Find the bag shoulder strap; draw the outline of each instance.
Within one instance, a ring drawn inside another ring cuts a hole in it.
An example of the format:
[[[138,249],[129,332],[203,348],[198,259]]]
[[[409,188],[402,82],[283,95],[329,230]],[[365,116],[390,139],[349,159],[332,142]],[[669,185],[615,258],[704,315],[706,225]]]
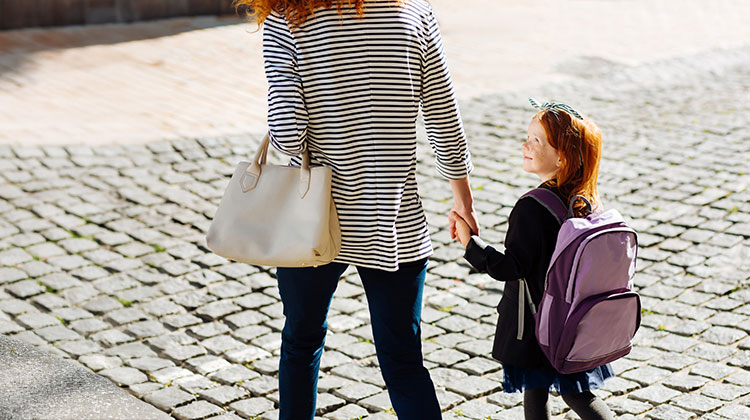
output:
[[[521,198],[530,197],[534,199],[549,211],[558,221],[561,224],[569,217],[568,208],[559,196],[550,190],[543,188],[536,188],[524,194]]]
[[[568,217],[568,208],[563,202],[561,198],[551,191],[543,188],[536,188],[524,194],[521,198],[530,197],[534,199],[549,211],[557,220],[561,225]],[[526,279],[522,278],[519,281],[518,304],[518,311],[517,340],[522,340],[524,329],[525,327],[524,322],[526,305],[528,305],[532,315],[536,315],[537,309],[532,300]]]

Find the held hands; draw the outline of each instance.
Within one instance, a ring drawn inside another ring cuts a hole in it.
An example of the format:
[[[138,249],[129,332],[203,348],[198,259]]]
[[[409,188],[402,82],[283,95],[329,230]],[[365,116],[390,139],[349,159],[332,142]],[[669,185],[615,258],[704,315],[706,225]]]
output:
[[[450,222],[451,236],[452,239],[456,239],[465,247],[466,247],[471,238],[473,232],[467,221],[462,218],[455,210],[452,210],[449,217]]]

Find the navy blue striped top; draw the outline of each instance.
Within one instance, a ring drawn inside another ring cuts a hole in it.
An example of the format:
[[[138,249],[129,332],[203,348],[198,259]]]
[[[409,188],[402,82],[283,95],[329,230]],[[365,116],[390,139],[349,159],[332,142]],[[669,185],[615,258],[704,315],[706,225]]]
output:
[[[282,16],[270,15],[263,27],[263,50],[268,84],[268,122],[272,146],[284,153],[295,157],[308,148],[312,163],[330,167],[333,171],[332,192],[340,220],[342,235],[342,250],[335,261],[395,272],[400,263],[416,261],[433,254],[425,216],[418,194],[416,178],[417,117],[421,106],[429,141],[435,154],[437,171],[447,179],[465,178],[473,169],[437,22],[429,2],[422,0],[409,0],[400,5],[390,0],[375,0],[366,2],[365,17],[360,19],[351,9],[340,16],[335,8],[319,10],[298,28],[291,30]],[[300,158],[294,157],[291,164],[300,165]]]

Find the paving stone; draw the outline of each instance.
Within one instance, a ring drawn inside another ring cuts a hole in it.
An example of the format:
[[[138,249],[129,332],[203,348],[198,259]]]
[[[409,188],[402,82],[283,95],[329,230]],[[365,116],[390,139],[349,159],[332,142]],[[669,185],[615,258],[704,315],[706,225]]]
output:
[[[469,376],[469,377],[457,380],[450,384],[446,385],[446,389],[467,398],[473,399],[482,396],[487,395],[500,389],[502,385],[498,382],[481,377]]]
[[[75,340],[83,338],[79,334],[71,330],[60,324],[59,320],[57,325],[47,327],[38,329],[34,332],[45,340],[49,342],[55,342],[63,340]]]
[[[125,330],[128,333],[139,339],[163,335],[167,333],[167,329],[164,328],[160,322],[154,321],[143,321],[129,324]]]
[[[220,414],[224,412],[220,407],[205,401],[196,401],[181,407],[176,408],[172,413],[173,416],[180,420],[199,420]]]
[[[176,361],[181,362],[191,358],[204,355],[208,352],[202,346],[196,345],[182,345],[184,346],[173,347],[167,348],[164,353],[168,357]]]
[[[712,411],[723,405],[722,401],[696,394],[688,394],[676,397],[672,402],[676,406],[683,409],[701,414]]]
[[[383,390],[376,386],[364,383],[358,383],[350,386],[343,387],[333,391],[333,395],[353,403],[360,400],[374,395],[379,393]]]
[[[163,318],[162,321],[168,326],[175,329],[191,326],[198,325],[203,321],[201,319],[191,314],[181,313],[182,314],[171,315]]]
[[[729,347],[705,343],[696,346],[688,350],[686,354],[709,361],[718,362],[731,356],[737,352],[737,350]]]
[[[724,418],[735,420],[738,420],[750,418],[750,408],[744,405],[734,404],[720,408],[714,413],[721,416]]]
[[[523,402],[523,393],[514,393],[498,392],[488,396],[487,401],[500,406],[504,408],[509,408],[517,406]],[[617,378],[612,378],[604,383],[607,384],[612,380]]]
[[[454,365],[454,368],[462,370],[470,374],[481,376],[487,373],[499,370],[501,368],[501,364],[496,361],[481,357],[476,357]]]
[[[647,413],[648,418],[659,420],[687,420],[692,418],[696,415],[693,413],[671,405],[661,405],[656,407],[652,410]]]
[[[122,361],[118,357],[112,356],[105,356],[101,354],[87,354],[89,355],[84,355],[78,358],[78,361],[94,371],[99,371],[105,369],[110,369],[120,367],[122,366]]]
[[[125,367],[117,367],[115,368],[105,369],[98,372],[99,374],[108,378],[120,386],[127,386],[145,382],[149,379],[145,375],[136,369]]]
[[[639,401],[632,399],[628,398],[626,399],[620,399],[609,401],[607,401],[607,404],[612,411],[616,414],[621,415],[625,414],[640,415],[653,407],[650,403]]]
[[[223,406],[238,400],[248,395],[247,391],[240,388],[225,385],[203,391],[200,394],[201,397],[219,406]]]
[[[274,403],[268,399],[262,398],[250,398],[230,404],[230,408],[234,409],[238,414],[246,418],[255,418],[259,415],[271,410],[274,408]]]
[[[707,385],[700,390],[701,394],[710,397],[726,401],[730,401],[738,399],[740,397],[750,393],[750,390],[745,387],[724,383],[713,383]]]
[[[232,365],[231,367],[225,368],[209,374],[209,378],[228,385],[232,385],[257,378],[261,375],[241,365]]]
[[[498,406],[479,400],[471,400],[463,403],[454,408],[454,412],[458,412],[463,417],[467,417],[477,419],[482,419],[487,418],[497,413],[501,410]]]
[[[171,384],[174,380],[192,375],[194,374],[186,369],[178,367],[167,367],[154,372],[151,372],[150,375],[156,382],[167,385]]]
[[[248,381],[242,382],[241,387],[246,389],[256,396],[265,395],[277,390],[278,388],[278,379],[266,376],[261,376],[259,377]]]
[[[141,358],[132,358],[127,361],[128,366],[138,369],[147,373],[149,373],[160,370],[164,368],[176,366],[172,361],[160,358],[154,357],[143,357]]]
[[[188,392],[195,394],[199,393],[205,390],[220,386],[218,383],[212,381],[204,376],[196,374],[192,374],[187,376],[179,378],[174,380],[174,384],[178,385],[181,388]]]
[[[737,329],[717,326],[709,329],[699,336],[700,338],[710,343],[722,345],[728,345],[738,341],[747,336],[747,332]]]
[[[147,315],[138,309],[134,308],[125,308],[117,310],[108,312],[106,317],[109,321],[114,323],[116,325],[123,325],[131,323],[148,319]]]
[[[684,392],[694,391],[709,382],[709,379],[701,376],[682,374],[676,374],[663,381],[663,384],[671,388]]]
[[[680,392],[658,384],[656,385],[651,385],[641,389],[636,390],[630,393],[629,397],[640,401],[644,401],[653,404],[661,404],[671,400],[680,394]]]
[[[5,287],[5,290],[18,298],[24,299],[36,295],[43,293],[47,290],[34,280],[24,280]]]
[[[93,342],[86,340],[76,340],[74,341],[68,341],[57,343],[56,346],[61,350],[73,356],[80,356],[97,352],[101,351],[101,347],[97,344]]]
[[[51,315],[40,313],[28,313],[17,316],[16,320],[19,324],[29,329],[35,329],[53,326],[59,326],[61,321]]]
[[[103,330],[91,335],[91,339],[108,347],[129,342],[134,341],[133,337],[118,330],[114,329],[107,330]]]
[[[105,351],[105,355],[115,355],[124,359],[127,359],[141,357],[156,357],[157,355],[152,350],[142,343],[138,342],[123,344],[110,348]]]
[[[198,357],[189,359],[185,363],[190,366],[197,370],[199,374],[205,375],[218,370],[226,368],[232,365],[224,359],[219,357],[208,355]]]
[[[93,299],[86,303],[83,308],[95,314],[103,314],[114,310],[123,308],[122,303],[115,299],[109,296],[100,296]]]
[[[658,382],[668,377],[672,373],[668,370],[647,366],[636,368],[637,369],[630,370],[620,375],[622,377],[633,381],[645,386],[651,384]]]
[[[349,420],[363,417],[368,415],[367,410],[356,405],[352,404],[349,404],[332,412],[327,414],[327,418],[334,420]]]
[[[200,307],[195,310],[195,314],[207,320],[216,320],[224,317],[230,314],[242,311],[241,307],[230,302],[224,301],[217,301],[206,304]]]

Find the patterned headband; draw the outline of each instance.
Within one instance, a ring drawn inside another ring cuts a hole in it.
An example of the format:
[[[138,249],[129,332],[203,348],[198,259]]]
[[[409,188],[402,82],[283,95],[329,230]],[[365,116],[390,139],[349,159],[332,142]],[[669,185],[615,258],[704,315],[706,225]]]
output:
[[[567,113],[581,120],[585,119],[576,111],[571,107],[567,105],[562,103],[552,102],[545,102],[540,106],[534,98],[529,98],[529,101],[532,107],[541,110],[548,110],[554,113],[558,111],[562,111]]]

